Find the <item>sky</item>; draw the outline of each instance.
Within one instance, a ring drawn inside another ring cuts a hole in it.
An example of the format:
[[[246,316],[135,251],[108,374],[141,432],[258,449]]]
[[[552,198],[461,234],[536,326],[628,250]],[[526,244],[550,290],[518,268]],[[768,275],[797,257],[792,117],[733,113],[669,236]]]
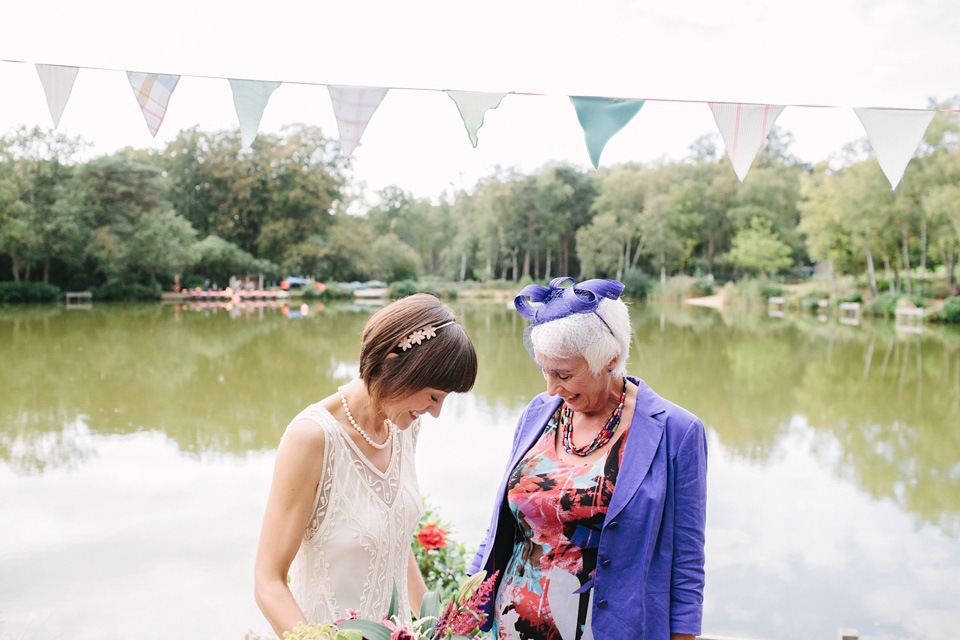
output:
[[[125,0],[21,0],[4,8],[4,28],[0,43],[0,128],[5,132],[21,124],[53,127],[34,65],[7,61],[77,66],[81,68],[58,130],[92,143],[87,155],[109,153],[124,146],[161,149],[182,129],[196,126],[205,132],[239,128],[227,77],[283,81],[264,111],[260,130],[275,133],[293,122],[320,126],[328,136],[336,136],[336,123],[325,83],[393,87],[373,116],[352,159],[351,180],[370,194],[392,184],[425,199],[468,188],[500,167],[528,174],[553,161],[592,170],[570,94],[647,99],[639,114],[606,145],[600,167],[631,161],[682,160],[696,138],[712,133],[723,147],[706,101],[788,104],[776,124],[793,135],[792,153],[808,162],[835,160],[846,143],[866,137],[852,107],[927,108],[930,97],[943,100],[960,92],[960,7],[956,0],[651,0],[645,1],[491,0],[487,2],[350,0],[338,2],[287,0],[224,3],[190,0],[135,4]],[[151,137],[125,75],[124,70],[182,75],[156,138]],[[441,89],[512,92],[486,118],[474,150],[454,103]]]

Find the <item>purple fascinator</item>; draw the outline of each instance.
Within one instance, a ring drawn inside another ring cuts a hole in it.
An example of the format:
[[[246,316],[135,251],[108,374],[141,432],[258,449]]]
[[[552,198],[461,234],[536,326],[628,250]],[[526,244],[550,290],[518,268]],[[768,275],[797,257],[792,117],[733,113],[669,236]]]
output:
[[[535,284],[526,286],[515,299],[514,304],[517,311],[531,323],[531,327],[578,313],[595,313],[602,299],[607,298],[616,301],[624,290],[624,284],[616,280],[598,279],[587,280],[577,284],[572,277],[560,277],[552,280],[547,287]]]

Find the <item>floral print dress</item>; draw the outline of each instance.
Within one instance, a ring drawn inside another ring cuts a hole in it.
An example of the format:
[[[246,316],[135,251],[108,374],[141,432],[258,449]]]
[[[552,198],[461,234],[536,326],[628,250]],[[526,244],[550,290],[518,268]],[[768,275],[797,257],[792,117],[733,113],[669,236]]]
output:
[[[497,637],[509,640],[591,640],[590,616],[592,590],[588,585],[596,568],[600,533],[619,470],[626,433],[622,433],[604,457],[587,464],[570,464],[560,459],[556,452],[559,408],[549,422],[540,438],[514,469],[507,486],[507,501],[518,526],[519,534],[497,595],[494,608]],[[583,593],[575,593],[585,587]]]

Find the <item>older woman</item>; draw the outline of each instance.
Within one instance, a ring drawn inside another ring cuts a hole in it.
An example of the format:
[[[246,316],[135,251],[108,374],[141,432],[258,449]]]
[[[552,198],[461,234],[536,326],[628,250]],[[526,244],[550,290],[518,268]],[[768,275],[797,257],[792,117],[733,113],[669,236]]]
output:
[[[314,623],[345,618],[352,609],[364,618],[378,619],[389,609],[393,587],[397,587],[400,617],[409,622],[411,609],[417,612],[426,589],[412,554],[411,541],[422,510],[414,462],[414,453],[422,414],[439,415],[448,393],[469,391],[477,375],[477,358],[474,347],[452,310],[431,295],[417,294],[394,302],[375,313],[363,328],[359,377],[307,408],[292,420],[281,439],[255,563],[255,598],[279,637],[302,622]]]
[[[613,280],[589,280],[576,285],[570,278],[557,278],[547,287],[530,285],[514,300],[517,311],[531,322],[523,338],[548,387],[532,400],[520,417],[504,478],[500,486],[487,535],[470,570],[500,571],[491,620],[500,639],[543,640],[691,639],[701,631],[706,481],[706,438],[700,419],[659,396],[640,379],[626,374],[631,332],[628,310],[620,297],[624,285]]]

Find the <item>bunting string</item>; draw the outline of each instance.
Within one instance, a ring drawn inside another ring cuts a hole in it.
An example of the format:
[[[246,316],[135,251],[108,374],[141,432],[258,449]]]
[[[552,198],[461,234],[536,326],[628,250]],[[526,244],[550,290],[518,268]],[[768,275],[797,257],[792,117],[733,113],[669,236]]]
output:
[[[529,96],[558,97],[553,94],[518,91],[496,93],[423,87],[368,87],[289,80],[266,81],[203,75],[181,75],[149,73],[99,67],[53,65],[6,59],[0,61],[14,64],[32,64],[36,67],[55,129],[59,123],[80,70],[126,73],[151,135],[155,137],[162,123],[179,80],[183,77],[228,81],[231,87],[243,146],[249,147],[255,139],[260,120],[272,93],[283,84],[327,87],[338,126],[341,150],[346,157],[350,156],[384,97],[391,91],[428,91],[445,93],[455,104],[473,147],[478,145],[478,131],[483,124],[485,112],[499,107],[507,96]],[[604,145],[636,116],[645,102],[701,104],[710,109],[738,179],[743,180],[778,116],[788,108],[851,109],[837,105],[811,104],[783,105],[627,96],[566,96],[574,107],[570,122],[579,121],[591,163],[597,169]],[[960,109],[896,109],[881,107],[852,108],[862,124],[874,153],[893,190],[900,183],[907,164],[915,153],[931,120],[937,112],[960,113]]]

